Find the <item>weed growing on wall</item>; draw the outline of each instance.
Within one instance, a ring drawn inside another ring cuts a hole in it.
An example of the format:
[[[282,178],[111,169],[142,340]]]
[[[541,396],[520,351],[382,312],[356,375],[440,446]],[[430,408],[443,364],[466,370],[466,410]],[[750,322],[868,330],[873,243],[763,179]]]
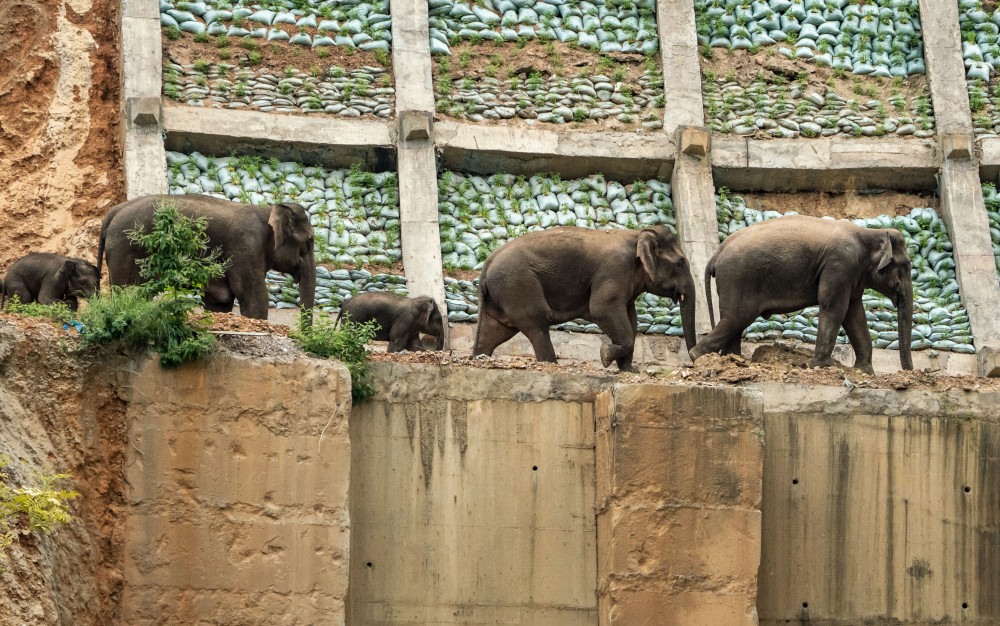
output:
[[[57,302],[47,305],[36,303],[22,303],[16,294],[5,300],[3,310],[8,313],[28,317],[51,319],[56,322],[63,323],[74,320],[77,316],[67,305],[61,302]]]
[[[374,320],[361,324],[352,322],[348,319],[341,320],[339,326],[328,316],[320,316],[312,326],[305,323],[312,315],[300,317],[296,330],[291,336],[307,353],[326,358],[334,358],[345,364],[351,374],[352,386],[352,400],[357,403],[373,396],[375,389],[371,382],[370,365],[367,358],[370,352],[366,347],[367,343],[373,340],[379,326]]]
[[[9,486],[6,481],[10,478],[3,470],[9,463],[10,459],[5,455],[0,455],[0,571],[3,571],[3,563],[6,558],[2,551],[14,543],[15,535],[10,526],[16,517],[22,515],[27,517],[28,526],[32,531],[47,534],[51,533],[57,526],[68,523],[72,518],[68,511],[67,502],[79,496],[78,493],[54,488],[53,484],[60,480],[70,478],[70,474],[57,474],[50,476],[35,474],[42,486],[38,488],[19,486]]]
[[[199,358],[211,348],[213,338],[204,327],[192,323],[189,316],[200,303],[200,294],[210,279],[222,275],[229,261],[219,261],[219,250],[207,250],[206,220],[189,218],[181,214],[172,205],[162,204],[155,209],[153,229],[147,234],[138,228],[129,233],[131,240],[145,249],[149,255],[138,262],[141,276],[148,282],[140,286],[116,287],[91,299],[82,316],[86,331],[84,338],[88,345],[102,345],[117,341],[134,350],[151,348],[159,352],[161,365],[169,367]]]

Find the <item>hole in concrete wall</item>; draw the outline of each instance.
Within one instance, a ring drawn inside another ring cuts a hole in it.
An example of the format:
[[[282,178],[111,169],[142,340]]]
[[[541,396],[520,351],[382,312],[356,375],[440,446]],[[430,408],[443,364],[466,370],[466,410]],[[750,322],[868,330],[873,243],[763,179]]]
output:
[[[963,601],[962,606],[963,609],[967,609],[968,607],[968,603]]]
[[[803,608],[808,608],[808,602],[803,602],[802,605]]]
[[[797,485],[799,482],[797,478],[796,478],[792,480],[792,484],[795,485]]]
[[[373,563],[371,562],[367,562],[366,565],[368,568],[372,568],[373,567]]]
[[[966,493],[970,493],[971,492],[971,488],[969,486],[965,486],[964,488],[964,492]]]
[[[535,471],[537,471],[538,468],[537,465],[533,465],[535,466],[532,466],[532,470]]]

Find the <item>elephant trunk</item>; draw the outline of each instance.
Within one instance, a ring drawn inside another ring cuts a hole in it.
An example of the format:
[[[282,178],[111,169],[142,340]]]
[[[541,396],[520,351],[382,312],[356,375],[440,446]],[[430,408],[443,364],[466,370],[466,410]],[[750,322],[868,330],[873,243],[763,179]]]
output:
[[[907,370],[913,370],[913,365],[911,355],[911,342],[913,307],[913,297],[911,281],[907,280],[898,298],[897,312],[898,318],[898,336],[900,360],[902,369]]]
[[[682,323],[686,346],[689,353],[695,346],[697,342],[695,322],[696,293],[692,279],[689,287],[681,292],[681,300],[680,304]]]
[[[435,345],[435,351],[442,351],[444,348],[445,333],[444,333],[443,328],[440,333],[436,338]]]
[[[304,316],[303,319],[307,326],[311,321],[312,317],[312,310],[314,306],[316,282],[316,268],[313,254],[309,253],[308,257],[304,259],[299,272],[299,297],[301,310]]]

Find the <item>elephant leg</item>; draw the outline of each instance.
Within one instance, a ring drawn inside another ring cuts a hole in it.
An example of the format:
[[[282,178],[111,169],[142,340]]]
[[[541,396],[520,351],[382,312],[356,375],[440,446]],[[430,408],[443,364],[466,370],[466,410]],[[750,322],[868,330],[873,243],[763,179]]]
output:
[[[21,304],[34,302],[35,298],[26,284],[21,280],[17,278],[8,279],[5,285],[5,289],[8,300],[14,296],[17,296]]]
[[[480,355],[491,356],[496,348],[517,334],[518,328],[503,324],[495,318],[480,310],[473,355]]]
[[[810,367],[835,367],[839,365],[832,357],[833,350],[839,330],[844,323],[850,301],[848,296],[838,294],[841,290],[835,287],[824,286],[821,282],[819,297],[820,307],[816,346],[814,356],[809,363]]]
[[[544,326],[541,327],[521,328],[521,332],[528,338],[533,347],[537,361],[541,361],[556,363],[557,361],[553,345],[552,345],[548,327]]]
[[[730,340],[726,344],[722,351],[722,355],[732,355],[741,356],[742,352],[741,348],[743,329],[739,332],[734,334]]]
[[[227,285],[223,282],[214,280],[209,283],[204,292],[202,301],[204,309],[212,312],[227,313],[232,312],[234,305],[234,295]]]
[[[264,279],[265,271],[261,270],[258,278],[256,274],[251,277],[245,277],[236,273],[225,276],[229,281],[229,288],[239,301],[242,316],[266,320],[268,316],[268,293]],[[253,268],[249,268],[247,273],[258,271]]]
[[[739,318],[723,313],[719,323],[688,353],[692,361],[706,354],[713,352],[723,354],[740,354],[742,333],[755,317],[748,320],[746,316]]]
[[[875,374],[872,365],[872,344],[862,301],[860,297],[851,300],[846,315],[844,323],[845,330],[856,357],[854,367],[871,375]]]
[[[396,322],[390,329],[389,338],[388,352],[399,352],[405,349],[410,350],[423,350],[419,345],[419,334],[415,332],[410,333],[409,323]],[[415,343],[418,347],[412,347]]]
[[[413,332],[410,337],[405,348],[410,351],[425,351],[419,332]]]
[[[608,337],[612,343],[601,343],[601,359],[604,367],[608,367],[612,362],[616,362],[620,371],[635,371],[632,362],[634,351],[635,335],[637,328],[637,321],[634,326],[632,321],[635,315],[634,304],[629,303],[625,306],[623,311],[621,306],[613,306],[592,302],[591,309],[593,320]]]

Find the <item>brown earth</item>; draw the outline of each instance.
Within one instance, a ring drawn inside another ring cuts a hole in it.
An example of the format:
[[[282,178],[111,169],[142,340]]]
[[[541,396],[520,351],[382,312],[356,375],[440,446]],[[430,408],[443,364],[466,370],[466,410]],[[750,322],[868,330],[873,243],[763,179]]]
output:
[[[780,212],[795,211],[800,214],[819,217],[828,216],[838,219],[861,219],[872,218],[884,215],[908,215],[912,209],[929,207],[937,210],[939,205],[937,197],[932,194],[915,194],[890,191],[862,193],[852,191],[844,193],[808,192],[798,193],[739,193],[748,207],[760,211],[770,210]]]
[[[348,70],[359,69],[363,66],[382,67],[374,52],[357,49],[350,54],[346,46],[329,46],[314,48],[290,44],[286,41],[268,41],[237,37],[222,39],[229,45],[220,49],[217,37],[210,37],[208,42],[202,43],[196,42],[193,34],[182,32],[176,41],[168,39],[165,27],[162,32],[164,58],[182,65],[189,65],[200,59],[216,64],[224,62],[232,66],[263,68],[282,77],[289,66],[308,73],[314,67],[323,70],[335,65]],[[260,54],[260,63],[252,66],[249,61],[251,50],[243,47],[244,41]],[[292,35],[298,32],[297,27],[285,24],[274,25]],[[320,31],[306,27],[306,32],[313,36]],[[230,57],[225,59],[222,50],[228,50]],[[319,50],[329,55],[321,58]]]
[[[4,233],[0,250],[0,270],[30,251],[48,251],[95,259],[98,225],[107,209],[124,199],[123,172],[119,131],[119,2],[112,0],[15,0],[0,3],[0,189],[0,232]]]

